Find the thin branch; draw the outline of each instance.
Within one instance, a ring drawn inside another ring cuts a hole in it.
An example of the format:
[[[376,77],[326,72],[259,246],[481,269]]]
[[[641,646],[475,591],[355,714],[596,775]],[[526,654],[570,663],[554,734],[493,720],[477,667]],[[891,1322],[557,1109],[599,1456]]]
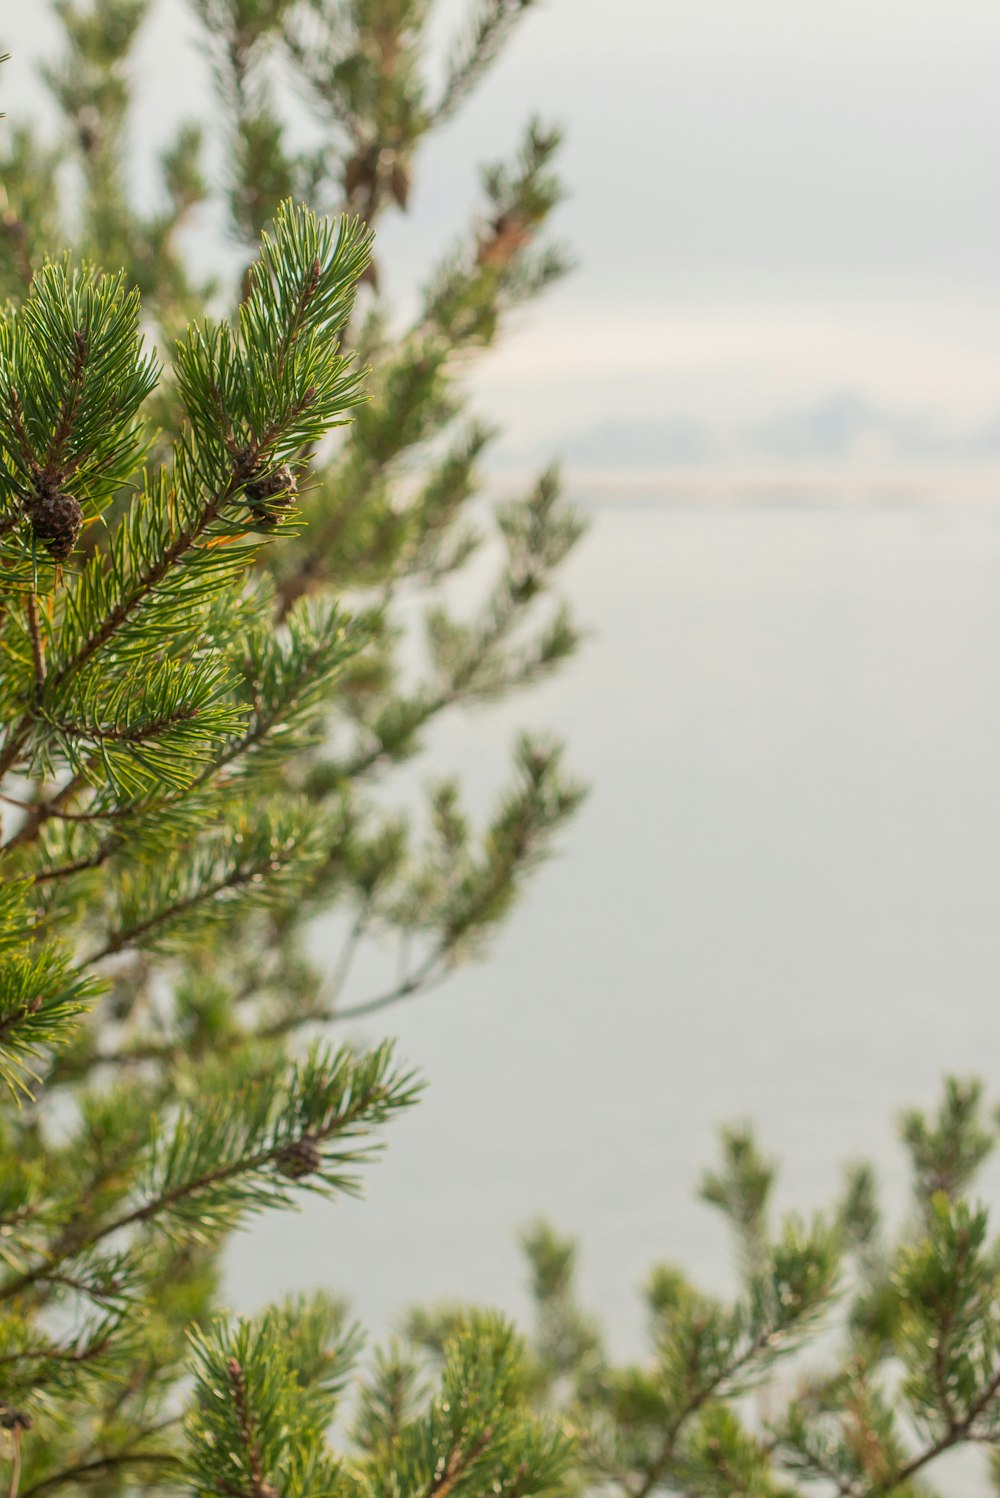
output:
[[[44,1491],[102,1473],[134,1465],[180,1466],[180,1457],[168,1452],[121,1452],[116,1454],[94,1459],[57,1472],[35,1483],[21,1494],[21,1498],[31,1498]]]
[[[408,725],[409,735],[419,732],[435,717],[450,707],[459,704],[470,692],[474,692],[477,672],[493,651],[505,641],[527,610],[530,600],[516,598],[508,591],[495,600],[492,619],[479,631],[478,638],[466,657],[457,664],[446,687],[427,696],[418,717]],[[392,755],[394,745],[379,741],[366,750],[362,750],[342,766],[342,778],[351,780],[360,778]],[[517,683],[491,683],[491,690],[504,688]]]
[[[21,453],[22,460],[33,482],[37,482],[41,475],[41,470],[36,460],[29,440],[24,422],[23,406],[18,390],[12,384],[9,388],[9,404],[8,414],[11,425],[15,433]]]
[[[47,801],[43,800],[31,803],[21,802],[5,794],[2,799],[10,804],[30,812],[16,833],[0,846],[0,855],[34,840],[43,824],[49,817],[56,816],[69,820],[92,820],[85,814],[68,813],[64,808],[64,803],[69,801],[87,785],[87,779],[82,771],[78,771]]]
[[[137,940],[188,911],[228,890],[240,888],[250,883],[259,870],[238,868],[214,883],[197,890],[130,927],[121,929],[111,934],[103,946],[92,953],[80,964],[81,968],[89,967],[134,945]]]
[[[102,867],[119,845],[119,839],[115,837],[104,840],[92,854],[72,862],[35,872],[30,876],[34,884],[53,882],[83,872]]]
[[[873,1496],[888,1494],[906,1483],[932,1461],[952,1447],[973,1437],[973,1425],[1000,1392],[1000,1368],[991,1378],[979,1396],[960,1420],[952,1420],[943,1434],[929,1447],[914,1457],[881,1484],[871,1490]]]
[[[489,1446],[494,1434],[494,1426],[487,1426],[467,1450],[463,1451],[461,1446],[456,1446],[435,1474],[426,1492],[426,1498],[445,1498]]]
[[[531,0],[493,0],[492,10],[486,9],[479,19],[475,31],[463,51],[453,56],[440,98],[430,111],[429,128],[440,125],[453,113],[497,55],[512,26],[530,8]]]
[[[319,285],[322,272],[320,261],[317,257],[314,262],[308,279],[303,283],[296,306],[288,325],[280,340],[280,351],[277,361],[274,376],[275,387],[280,386],[288,358],[300,335],[306,313]],[[305,406],[310,403],[308,391],[305,399]],[[296,414],[300,414],[303,404],[296,408]]]
[[[108,1339],[104,1337],[80,1349],[51,1346],[29,1348],[0,1356],[0,1365],[15,1364],[22,1361],[49,1362],[79,1364],[99,1355],[106,1348]],[[53,1282],[58,1277],[50,1277]]]
[[[366,904],[359,912],[345,941],[337,962],[328,980],[328,991],[331,1001],[335,1001],[342,991],[345,984],[362,938],[369,924],[371,916],[370,911]]]
[[[28,630],[31,643],[34,669],[36,703],[40,699],[46,676],[46,669],[44,645],[40,633],[37,611],[37,602],[35,594],[30,593],[27,600],[27,614]]]
[[[142,743],[154,738],[176,724],[188,721],[196,715],[196,710],[191,704],[181,704],[175,711],[150,722],[124,728],[105,727],[97,724],[80,724],[54,719],[49,720],[59,732],[71,738],[112,742]]]
[[[446,954],[439,948],[434,950],[418,969],[395,987],[367,1000],[342,1008],[333,1007],[325,1017],[328,1021],[341,1021],[358,1018],[372,1014],[414,996],[417,992],[429,990],[443,982],[452,970]]]
[[[103,1289],[67,1274],[54,1273],[46,1277],[49,1283],[67,1288],[94,1301],[98,1306],[105,1307],[109,1304],[113,1305],[120,1300],[120,1295],[114,1289]]]
[[[362,1017],[376,1012],[413,996],[419,991],[426,991],[443,981],[451,970],[445,958],[447,954],[438,946],[429,955],[417,970],[392,988],[374,997],[351,1006],[341,1008],[328,997],[321,1007],[316,1007],[283,1017],[249,1036],[254,1039],[273,1039],[287,1034],[310,1023],[330,1023]]]
[[[253,1498],[261,1498],[265,1491],[265,1483],[261,1455],[252,1416],[247,1403],[245,1379],[241,1365],[235,1357],[231,1357],[226,1365],[231,1384],[248,1466]]]
[[[46,460],[45,473],[49,478],[62,480],[76,466],[75,462],[63,465],[62,460],[65,447],[72,433],[74,421],[83,389],[83,373],[87,363],[88,353],[86,338],[81,331],[75,330],[73,334],[75,350],[59,421],[52,438]]]

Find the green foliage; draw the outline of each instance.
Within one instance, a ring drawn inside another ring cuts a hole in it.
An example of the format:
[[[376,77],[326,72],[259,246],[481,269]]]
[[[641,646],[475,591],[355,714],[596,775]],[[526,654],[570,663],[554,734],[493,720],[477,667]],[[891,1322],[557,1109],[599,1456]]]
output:
[[[672,1264],[655,1267],[644,1286],[649,1352],[636,1363],[616,1364],[576,1293],[574,1244],[538,1223],[524,1237],[535,1317],[528,1345],[532,1403],[574,1432],[574,1486],[579,1492],[637,1498],[666,1493],[695,1498],[800,1498],[819,1493],[851,1498],[928,1498],[937,1460],[964,1445],[985,1451],[996,1486],[1000,1440],[1000,1239],[991,1236],[988,1210],[969,1197],[996,1143],[979,1084],[948,1080],[938,1115],[906,1113],[899,1128],[912,1164],[912,1206],[892,1241],[885,1241],[871,1167],[853,1166],[840,1204],[808,1227],[792,1216],[772,1227],[768,1210],[776,1174],[747,1127],[722,1131],[722,1164],[704,1177],[701,1196],[722,1209],[734,1228],[739,1290],[730,1298],[704,1293]],[[413,1380],[467,1313],[454,1306],[412,1313],[396,1361]],[[985,1463],[976,1492],[985,1491]]]
[[[362,1362],[362,1336],[339,1300],[293,1296],[248,1321],[224,1313],[219,1264],[229,1237],[255,1213],[358,1189],[387,1125],[420,1090],[384,1044],[368,1050],[298,1037],[411,999],[483,949],[581,801],[554,742],[518,739],[510,787],[478,825],[454,780],[433,780],[420,816],[384,810],[378,787],[445,711],[501,700],[559,668],[579,642],[552,584],[583,530],[550,470],[493,510],[477,501],[492,430],[469,411],[460,373],[567,264],[544,230],[558,199],[557,132],[534,120],[511,160],[488,167],[470,229],[432,265],[412,324],[392,326],[370,251],[379,215],[407,208],[422,142],[463,104],[533,0],[476,0],[432,87],[426,0],[193,0],[219,86],[214,116],[179,123],[159,162],[157,206],[139,212],[130,196],[131,61],[149,0],[55,0],[64,52],[45,72],[62,124],[51,142],[21,119],[4,124],[0,155],[0,919],[0,1454],[8,1498],[91,1485],[107,1498],[133,1487],[239,1498],[549,1498],[561,1493],[767,1498],[918,1498],[937,1459],[965,1444],[985,1451],[1000,1489],[1000,1248],[973,1193],[998,1138],[979,1085],[949,1081],[939,1113],[902,1120],[915,1183],[908,1221],[889,1233],[871,1168],[855,1164],[832,1211],[809,1222],[774,1213],[775,1170],[746,1128],[730,1129],[701,1195],[725,1215],[736,1243],[736,1291],[710,1295],[669,1264],[653,1269],[644,1291],[649,1353],[619,1365],[575,1293],[575,1246],[541,1223],[525,1234],[536,1320],[525,1341],[499,1315],[452,1305],[413,1313],[400,1337]],[[245,268],[236,287],[183,253],[190,216],[217,192]],[[349,992],[351,960],[366,939],[399,946],[400,976],[382,993]],[[496,569],[472,615],[457,616],[442,587],[489,540]],[[345,946],[325,968],[310,955],[309,924],[337,911]],[[209,130],[227,139],[224,183],[209,181],[201,147]],[[307,120],[282,113],[290,78]],[[424,620],[419,652],[407,648],[414,617]]]
[[[916,1110],[906,1113],[902,1123],[902,1136],[909,1152],[921,1197],[929,1204],[939,1192],[953,1198],[964,1192],[994,1147],[997,1135],[995,1123],[984,1116],[982,1084],[977,1081],[964,1082],[951,1078],[946,1083],[945,1094],[937,1118],[930,1120]]]
[[[794,1216],[771,1221],[776,1170],[746,1126],[722,1130],[720,1164],[703,1177],[701,1197],[722,1210],[734,1231],[736,1293],[707,1294],[672,1264],[655,1265],[643,1288],[648,1350],[638,1362],[617,1363],[577,1293],[577,1246],[540,1221],[522,1236],[534,1314],[526,1344],[522,1389],[533,1409],[572,1438],[572,1466],[565,1479],[577,1494],[644,1498],[675,1493],[680,1498],[931,1498],[938,1460],[964,1446],[984,1453],[979,1480],[972,1488],[945,1483],[941,1492],[986,1491],[987,1472],[1000,1481],[1000,1239],[991,1235],[988,1210],[970,1197],[995,1149],[996,1131],[986,1114],[981,1084],[949,1079],[937,1114],[906,1113],[899,1126],[912,1168],[911,1208],[890,1238],[883,1227],[874,1172],[864,1163],[851,1166],[839,1203],[808,1225]],[[363,1393],[355,1435],[363,1446],[397,1432],[472,1314],[459,1304],[411,1311],[403,1338],[377,1360],[375,1375]]]
[[[550,592],[581,528],[551,473],[491,510],[478,468],[494,434],[469,410],[462,371],[559,266],[543,232],[560,190],[551,168],[556,136],[533,126],[513,164],[490,172],[468,234],[434,267],[413,325],[391,327],[371,252],[378,215],[405,208],[422,142],[483,76],[524,5],[475,5],[438,97],[427,83],[429,6],[409,0],[194,0],[218,93],[204,119],[178,121],[153,172],[133,158],[133,63],[149,0],[53,0],[63,45],[43,72],[61,123],[51,139],[20,117],[0,129],[0,1082],[0,1469],[10,1498],[68,1487],[184,1489],[243,1498],[303,1494],[553,1494],[562,1488],[569,1447],[528,1405],[533,1366],[507,1325],[491,1316],[464,1317],[449,1330],[433,1373],[386,1350],[357,1384],[360,1337],[341,1304],[321,1296],[286,1300],[252,1323],[224,1316],[219,1267],[228,1240],[254,1213],[359,1190],[387,1125],[420,1090],[386,1045],[356,1048],[302,1035],[416,996],[484,948],[581,800],[554,742],[517,740],[511,786],[481,824],[461,809],[460,786],[438,780],[412,817],[383,808],[379,784],[441,714],[529,687],[568,658],[578,634]],[[246,267],[233,279],[187,257],[186,229],[215,199]],[[496,574],[482,609],[462,620],[447,611],[441,585],[489,540]],[[401,949],[400,977],[382,993],[347,993],[352,957],[364,940]],[[334,910],[347,936],[336,963],[313,958],[309,923]],[[356,1433],[337,1456],[327,1430],[339,1399],[348,1395]],[[202,145],[210,135],[227,141],[223,183],[212,182]],[[138,167],[155,188],[152,207],[139,210],[130,191]]]
[[[34,923],[30,879],[8,881],[0,886],[0,1077],[16,1095],[17,1090],[28,1091],[27,1078],[37,1078],[31,1063],[64,1037],[67,1026],[99,991],[93,977],[73,971],[69,954],[60,948],[24,940]]]
[[[195,1407],[187,1422],[187,1470],[193,1490],[200,1493],[241,1492],[264,1498],[269,1494],[434,1498],[490,1492],[509,1498],[535,1493],[541,1498],[561,1492],[569,1459],[569,1443],[529,1413],[522,1394],[524,1352],[509,1326],[500,1317],[479,1313],[468,1316],[443,1345],[440,1370],[426,1388],[393,1405],[393,1418],[387,1418],[386,1380],[396,1380],[389,1362],[381,1360],[362,1396],[365,1425],[356,1460],[336,1463],[324,1445],[324,1433],[336,1410],[338,1387],[307,1366],[321,1344],[317,1341],[307,1354],[288,1336],[288,1319],[279,1310],[256,1321],[218,1322],[195,1338]],[[324,1306],[303,1308],[311,1326],[324,1319]],[[338,1359],[335,1339],[329,1358]]]

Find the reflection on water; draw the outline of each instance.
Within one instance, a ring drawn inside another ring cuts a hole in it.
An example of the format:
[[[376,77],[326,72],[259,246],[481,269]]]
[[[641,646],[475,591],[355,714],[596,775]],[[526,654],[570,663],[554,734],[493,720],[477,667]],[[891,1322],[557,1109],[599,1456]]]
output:
[[[363,1203],[311,1204],[301,1217],[270,1217],[240,1242],[230,1264],[233,1302],[254,1307],[283,1287],[321,1283],[348,1295],[376,1335],[410,1302],[452,1296],[523,1307],[515,1229],[539,1211],[584,1238],[584,1289],[624,1352],[640,1338],[634,1289],[655,1259],[676,1259],[719,1287],[729,1274],[722,1228],[692,1194],[720,1121],[748,1116],[784,1162],[783,1199],[808,1210],[831,1196],[844,1158],[874,1157],[895,1205],[905,1189],[891,1119],[903,1103],[932,1103],[943,1071],[980,1072],[1000,1096],[1000,507],[939,504],[881,509],[595,507],[594,525],[567,578],[580,613],[598,632],[573,670],[520,704],[448,723],[433,744],[437,764],[454,763],[483,794],[501,777],[512,730],[524,723],[557,727],[594,788],[589,803],[484,966],[463,971],[444,991],[378,1018],[366,1035],[399,1034],[401,1050],[431,1081],[423,1106],[396,1124]]]

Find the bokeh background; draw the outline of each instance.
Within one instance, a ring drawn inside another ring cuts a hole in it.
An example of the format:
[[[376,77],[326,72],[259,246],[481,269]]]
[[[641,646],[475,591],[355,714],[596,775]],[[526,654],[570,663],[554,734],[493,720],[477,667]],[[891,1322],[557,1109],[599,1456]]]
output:
[[[468,968],[437,994],[372,1022],[369,1036],[391,1029],[432,1083],[423,1106],[395,1131],[364,1202],[262,1222],[232,1257],[232,1300],[242,1308],[266,1301],[276,1280],[341,1289],[378,1334],[409,1304],[447,1296],[524,1305],[516,1229],[538,1212],[581,1236],[584,1292],[624,1351],[639,1342],[634,1287],[655,1259],[680,1260],[714,1286],[728,1281],[724,1237],[693,1192],[720,1122],[750,1117],[785,1163],[782,1198],[807,1210],[830,1196],[845,1158],[873,1157],[892,1202],[904,1193],[892,1122],[901,1104],[932,1102],[943,1072],[978,1073],[1000,1091],[1000,795],[1000,93],[996,86],[1000,12],[987,0],[546,0],[455,128],[424,159],[409,218],[388,223],[380,239],[401,316],[425,266],[469,211],[477,163],[505,153],[531,111],[566,124],[569,201],[558,220],[580,266],[473,375],[483,413],[505,424],[490,478],[498,494],[554,454],[592,524],[565,584],[592,637],[572,670],[521,703],[443,724],[430,743],[436,767],[454,766],[486,802],[517,725],[548,725],[566,736],[593,795],[484,967]],[[141,47],[134,180],[180,116],[210,119],[208,74],[182,3],[160,0]],[[34,65],[54,43],[47,5],[4,6],[3,109],[47,111]],[[224,266],[231,252],[210,216],[195,226],[191,252]],[[461,0],[438,0],[440,36],[448,36]]]

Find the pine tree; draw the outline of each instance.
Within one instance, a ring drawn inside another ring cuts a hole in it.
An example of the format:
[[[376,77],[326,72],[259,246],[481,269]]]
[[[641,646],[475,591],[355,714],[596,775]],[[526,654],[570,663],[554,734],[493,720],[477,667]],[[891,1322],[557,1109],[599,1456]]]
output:
[[[733,1229],[739,1290],[732,1299],[705,1294],[674,1266],[658,1266],[644,1290],[651,1351],[639,1364],[617,1365],[575,1291],[575,1246],[541,1223],[525,1236],[537,1316],[527,1338],[496,1314],[462,1306],[413,1313],[403,1335],[360,1366],[362,1336],[343,1303],[323,1294],[282,1299],[254,1319],[225,1315],[219,1265],[225,1241],[256,1213],[357,1189],[390,1121],[415,1101],[420,1085],[385,1043],[365,1052],[337,1043],[336,1022],[417,996],[483,947],[580,799],[552,742],[520,741],[513,785],[477,833],[453,780],[432,786],[423,817],[404,817],[381,791],[391,767],[419,753],[425,729],[453,707],[498,700],[555,670],[577,643],[571,619],[546,599],[581,529],[552,472],[495,511],[495,581],[473,618],[447,613],[441,587],[483,544],[478,466],[493,434],[470,416],[461,371],[564,266],[543,232],[560,192],[551,167],[559,138],[534,122],[514,160],[484,173],[484,202],[468,234],[434,268],[412,324],[393,326],[370,233],[384,213],[406,210],[419,145],[460,108],[532,0],[480,0],[435,90],[427,81],[427,0],[193,0],[217,74],[216,128],[225,131],[224,215],[241,257],[236,284],[206,278],[184,252],[187,221],[212,200],[198,126],[184,123],[162,158],[160,206],[141,213],[131,195],[129,63],[149,0],[56,0],[65,52],[46,72],[64,127],[54,143],[19,119],[0,126],[0,645],[0,1469],[9,1498],[87,1485],[110,1498],[130,1486],[238,1498],[520,1498],[569,1492],[695,1498],[926,1495],[939,1458],[968,1444],[985,1451],[1000,1491],[1000,1248],[974,1195],[998,1138],[978,1085],[950,1081],[938,1114],[903,1119],[915,1187],[908,1221],[889,1232],[869,1167],[854,1167],[830,1213],[773,1220],[774,1168],[746,1129],[730,1130],[702,1192]],[[344,1001],[352,958],[369,941],[398,943],[403,966],[383,991]],[[333,909],[343,922],[344,950],[328,972],[307,957],[309,923]],[[289,77],[315,128],[305,145],[283,111]],[[407,639],[421,606],[426,623],[417,675]]]
[[[550,587],[582,528],[551,472],[494,512],[495,578],[471,618],[448,613],[441,586],[485,544],[478,466],[493,433],[470,415],[462,370],[564,266],[544,231],[560,190],[552,168],[558,135],[533,122],[513,160],[487,170],[475,223],[433,270],[411,325],[391,322],[370,232],[387,212],[405,210],[419,145],[460,108],[530,1],[479,0],[436,89],[429,81],[427,0],[194,0],[219,87],[212,125],[226,140],[221,202],[243,275],[209,280],[184,252],[189,218],[213,201],[198,124],[184,123],[161,159],[159,206],[140,212],[131,189],[129,63],[149,0],[55,0],[65,46],[45,74],[63,124],[52,143],[21,118],[0,126],[0,645],[0,949],[0,1458],[10,1498],[86,1484],[109,1494],[134,1485],[248,1498],[342,1495],[548,1494],[562,1487],[568,1441],[530,1408],[524,1347],[499,1317],[474,1312],[453,1327],[433,1377],[399,1382],[390,1349],[362,1390],[350,1439],[338,1455],[327,1433],[357,1356],[360,1336],[340,1304],[321,1296],[282,1302],[254,1321],[222,1315],[218,1260],[226,1239],[256,1212],[355,1189],[386,1125],[420,1090],[386,1044],[365,1053],[336,1043],[335,1023],[417,995],[482,949],[581,798],[552,741],[517,743],[512,783],[483,828],[473,827],[453,780],[434,784],[423,815],[405,818],[380,791],[388,771],[420,750],[425,728],[454,706],[493,702],[547,675],[573,651],[577,632]],[[352,956],[368,940],[399,946],[401,974],[382,991],[343,1001]],[[346,946],[331,970],[307,957],[309,922],[337,910]],[[421,611],[425,619],[418,670],[404,648]],[[309,103],[312,139],[299,147],[302,102]],[[290,77],[299,116],[286,117]]]

